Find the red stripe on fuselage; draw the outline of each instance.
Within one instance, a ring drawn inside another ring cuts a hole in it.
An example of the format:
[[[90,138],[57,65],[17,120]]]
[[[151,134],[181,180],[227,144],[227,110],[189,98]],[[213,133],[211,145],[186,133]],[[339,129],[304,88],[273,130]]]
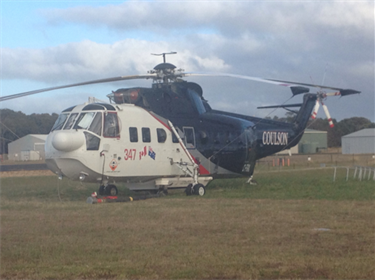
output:
[[[170,125],[168,125],[161,120],[151,113],[149,114],[152,116],[158,121],[165,127],[170,131],[172,131],[170,127],[168,126]]]

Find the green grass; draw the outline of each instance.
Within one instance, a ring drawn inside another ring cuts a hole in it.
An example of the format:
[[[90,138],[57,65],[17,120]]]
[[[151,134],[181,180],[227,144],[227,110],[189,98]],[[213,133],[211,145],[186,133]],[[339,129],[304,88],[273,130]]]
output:
[[[218,198],[239,198],[262,199],[314,199],[337,200],[374,200],[375,196],[374,187],[375,183],[372,179],[360,181],[350,176],[348,181],[346,181],[346,170],[337,170],[336,181],[333,181],[333,169],[328,169],[308,170],[303,170],[288,172],[263,172],[255,175],[258,185],[248,185],[245,178],[213,180],[207,187],[207,191],[205,199]],[[1,178],[1,198],[7,200],[16,201],[28,199],[47,202],[60,201],[79,201],[84,202],[89,195],[98,189],[98,184],[91,184],[71,181],[67,179],[59,180],[55,177],[49,177],[21,177]],[[126,189],[125,185],[121,184],[117,184],[121,195],[138,195]],[[183,190],[172,190],[168,198],[185,197]]]
[[[333,170],[286,172],[257,173],[258,186],[245,184],[246,179],[218,180],[211,182],[204,197],[186,196],[182,190],[173,191],[166,197],[126,203],[99,204],[93,205],[85,203],[86,198],[99,187],[95,184],[83,184],[53,177],[1,178],[1,228],[1,279],[374,279],[375,248],[374,231],[374,181],[345,181],[345,173],[338,174],[336,182],[332,181]],[[125,195],[134,195],[119,184],[120,191]]]
[[[336,180],[333,182],[333,169],[319,169],[317,170],[304,170],[288,172],[264,172],[255,175],[258,185],[249,185],[244,178],[215,180],[208,186],[208,197],[242,198],[265,199],[308,199],[341,200],[375,200],[375,195],[374,189],[375,182],[372,180],[362,180],[364,181],[354,180],[351,176],[346,182],[346,170],[338,170],[336,176]]]

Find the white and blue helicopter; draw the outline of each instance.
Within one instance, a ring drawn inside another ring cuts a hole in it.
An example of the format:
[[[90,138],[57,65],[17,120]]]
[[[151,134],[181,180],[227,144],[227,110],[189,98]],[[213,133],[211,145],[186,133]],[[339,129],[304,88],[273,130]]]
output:
[[[254,183],[253,174],[257,160],[296,145],[301,138],[310,117],[315,117],[321,104],[329,121],[333,125],[331,118],[323,100],[329,96],[344,96],[361,92],[355,90],[228,74],[211,74],[187,73],[166,62],[165,56],[174,52],[161,54],[164,61],[146,74],[116,77],[48,88],[0,97],[0,102],[43,92],[84,85],[138,79],[152,79],[152,87],[121,88],[108,95],[110,101],[106,103],[90,102],[68,108],[61,113],[48,136],[45,145],[46,166],[58,176],[86,182],[97,182],[99,186],[99,195],[118,195],[117,183],[124,183],[130,190],[159,192],[175,188],[184,188],[187,195],[204,195],[206,185],[215,178],[235,177],[240,176],[248,177],[250,183]],[[253,117],[212,109],[203,96],[203,90],[198,84],[182,80],[188,76],[217,76],[220,75],[290,87],[293,95],[304,94],[302,103],[298,104],[269,106],[260,108],[291,107],[299,107],[293,122],[287,123]],[[320,88],[316,93],[309,93],[310,87]]]

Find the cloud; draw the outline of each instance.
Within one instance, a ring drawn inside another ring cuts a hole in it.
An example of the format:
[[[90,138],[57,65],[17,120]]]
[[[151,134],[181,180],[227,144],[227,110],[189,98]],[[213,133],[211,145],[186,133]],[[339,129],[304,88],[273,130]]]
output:
[[[288,1],[271,2],[247,1],[232,2],[226,1],[202,1],[198,3],[194,1],[171,2],[159,1],[130,1],[116,5],[94,6],[80,6],[63,9],[48,9],[41,11],[50,24],[78,23],[96,27],[103,26],[118,30],[138,30],[143,29],[152,32],[159,32],[163,30],[168,33],[174,30],[194,33],[208,31],[224,34],[228,36],[238,37],[250,30],[262,38],[280,32],[280,36],[299,35],[307,35],[317,29],[344,30],[349,28],[370,34],[373,29],[368,24],[374,18],[373,9],[375,4],[371,1],[354,1],[350,2],[336,1],[325,2],[317,1],[300,1],[296,2]]]
[[[41,49],[17,48],[2,48],[2,80],[26,80],[42,82],[48,86],[125,75],[145,73],[162,60],[151,54],[177,50],[177,55],[167,57],[168,61],[187,71],[226,72],[261,77],[320,83],[325,75],[325,84],[333,86],[358,89],[364,92],[358,97],[364,104],[343,100],[335,115],[338,119],[345,114],[344,108],[374,119],[374,1],[354,1],[350,2],[334,1],[232,1],[153,1],[128,1],[123,3],[98,6],[78,6],[66,8],[40,10],[40,14],[44,17],[46,32],[55,32],[71,28],[80,32],[82,40],[74,42],[69,41]],[[265,87],[247,82],[222,79],[212,79],[203,82],[206,98],[221,109],[229,106],[245,113],[257,106],[283,102],[289,97],[290,91]],[[110,34],[113,43],[100,43],[93,39],[89,39],[91,34],[101,35]],[[231,93],[230,105],[226,98]],[[248,103],[244,104],[244,95]]]

